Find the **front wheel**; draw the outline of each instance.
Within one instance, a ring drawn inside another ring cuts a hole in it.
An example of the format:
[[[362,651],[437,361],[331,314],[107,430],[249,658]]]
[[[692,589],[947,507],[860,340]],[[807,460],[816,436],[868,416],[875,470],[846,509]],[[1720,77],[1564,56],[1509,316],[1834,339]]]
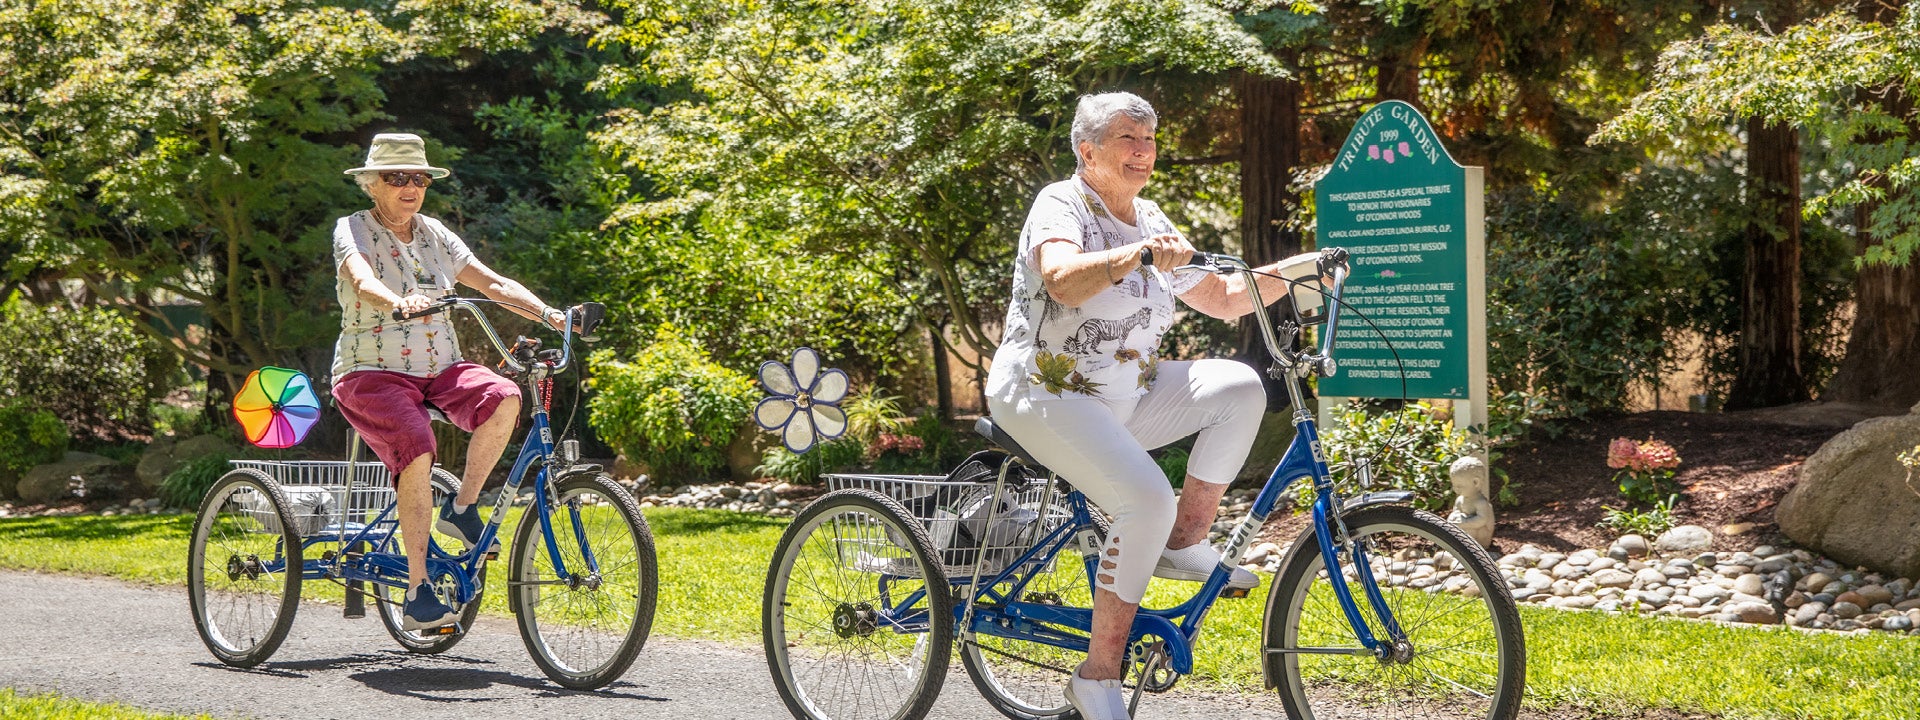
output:
[[[188,565],[189,605],[196,628],[206,647],[223,663],[238,667],[252,667],[271,657],[286,637],[298,606],[303,567],[302,543],[281,486],[259,470],[238,469],[230,471],[213,485],[199,509],[190,542]]]
[[[1516,606],[1491,557],[1461,530],[1431,514],[1407,507],[1389,506],[1360,510],[1344,519],[1352,542],[1340,550],[1340,574],[1352,592],[1361,617],[1385,650],[1377,653],[1361,646],[1334,593],[1312,529],[1298,538],[1269,597],[1263,628],[1264,667],[1269,686],[1277,688],[1289,717],[1298,720],[1408,714],[1422,717],[1512,720],[1519,710],[1525,675],[1525,644]],[[1405,636],[1401,641],[1392,640],[1351,565],[1355,546],[1363,549],[1386,606]]]
[[[522,514],[511,551],[509,593],[524,643],[536,665],[554,682],[570,689],[600,688],[621,676],[631,665],[650,634],[657,594],[657,561],[651,533],[633,498],[605,474],[580,473],[563,477],[554,486],[555,505],[550,508],[550,534],[542,532],[542,524],[535,511]]]
[[[867,718],[918,720],[926,715],[944,683],[952,648],[953,616],[948,584],[923,526],[896,501],[872,491],[853,489],[828,493],[805,508],[783,534],[768,571],[762,618],[765,649],[776,688],[792,715],[803,720],[851,720]]]

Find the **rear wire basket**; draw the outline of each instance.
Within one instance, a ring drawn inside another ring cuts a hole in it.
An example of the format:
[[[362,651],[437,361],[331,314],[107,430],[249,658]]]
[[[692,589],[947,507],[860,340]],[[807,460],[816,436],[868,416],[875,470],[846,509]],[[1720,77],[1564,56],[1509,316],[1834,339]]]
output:
[[[996,575],[1022,556],[1049,533],[1072,520],[1053,482],[1036,478],[1024,490],[999,490],[998,502],[987,502],[995,497],[996,483],[950,480],[945,476],[851,474],[824,474],[828,490],[859,489],[873,491],[901,503],[928,532],[936,559],[947,578],[955,580]],[[843,523],[835,531],[840,564],[860,570],[900,576],[918,576],[918,571],[905,549],[905,540],[882,528]]]
[[[349,483],[349,463],[342,461],[292,461],[230,460],[233,467],[264,472],[280,485],[288,503],[287,510],[296,531],[304,540],[324,536],[335,539],[358,532],[395,501],[395,494],[388,469],[380,462],[352,463],[353,482]],[[236,495],[235,500],[242,505],[242,510],[261,524],[263,533],[281,533],[280,521],[267,501],[249,490]]]

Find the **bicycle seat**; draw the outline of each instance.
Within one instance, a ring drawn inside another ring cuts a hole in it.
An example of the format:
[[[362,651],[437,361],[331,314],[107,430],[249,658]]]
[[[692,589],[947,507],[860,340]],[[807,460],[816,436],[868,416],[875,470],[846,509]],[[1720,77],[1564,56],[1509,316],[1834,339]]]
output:
[[[990,416],[983,416],[977,420],[974,428],[976,433],[984,437],[997,446],[1013,454],[1033,468],[1044,470],[1044,465],[1038,461],[1003,430],[996,425]]]
[[[423,405],[427,413],[430,423],[436,423],[451,424],[451,420],[441,409],[429,402],[423,401]]]

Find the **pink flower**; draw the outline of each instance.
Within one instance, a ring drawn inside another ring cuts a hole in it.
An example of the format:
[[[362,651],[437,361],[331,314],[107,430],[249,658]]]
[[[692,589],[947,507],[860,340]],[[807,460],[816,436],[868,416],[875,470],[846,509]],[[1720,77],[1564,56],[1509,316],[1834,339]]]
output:
[[[1639,460],[1639,448],[1635,442],[1626,438],[1616,438],[1610,444],[1608,450],[1607,463],[1610,468],[1617,469],[1625,469]]]
[[[1375,145],[1369,145],[1368,150],[1370,159],[1379,159],[1381,156],[1379,146]]]
[[[1647,442],[1638,444],[1638,451],[1645,470],[1670,470],[1678,467],[1681,461],[1676,450],[1666,443],[1650,438]]]

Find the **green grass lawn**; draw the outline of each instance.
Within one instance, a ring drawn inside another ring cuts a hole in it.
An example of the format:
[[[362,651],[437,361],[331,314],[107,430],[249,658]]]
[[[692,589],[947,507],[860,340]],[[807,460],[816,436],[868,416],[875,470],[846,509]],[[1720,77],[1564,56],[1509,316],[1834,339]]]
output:
[[[172,720],[191,717],[197,720],[212,720],[206,715],[188,716],[149,712],[121,704],[104,704],[79,701],[52,695],[20,695],[10,688],[0,688],[0,717],[12,720]]]
[[[1528,703],[1538,706],[1576,705],[1631,716],[1638,708],[1663,707],[1743,718],[1886,718],[1911,716],[1920,693],[1920,639],[1882,635],[1860,637],[1721,626],[1705,623],[1522,607],[1528,643]],[[662,591],[654,636],[757,642],[764,572],[786,521],[749,514],[662,508],[646,511],[658,545]],[[0,567],[97,575],[164,585],[183,584],[190,516],[20,518],[0,520]],[[1265,586],[1246,599],[1221,601],[1210,616],[1198,653],[1197,678],[1220,687],[1252,691],[1261,685],[1256,657]],[[1183,589],[1181,584],[1156,581],[1148,605],[1167,605]],[[339,597],[331,583],[309,582],[304,593],[309,598]],[[505,600],[494,592],[482,608],[490,614],[505,615]]]

